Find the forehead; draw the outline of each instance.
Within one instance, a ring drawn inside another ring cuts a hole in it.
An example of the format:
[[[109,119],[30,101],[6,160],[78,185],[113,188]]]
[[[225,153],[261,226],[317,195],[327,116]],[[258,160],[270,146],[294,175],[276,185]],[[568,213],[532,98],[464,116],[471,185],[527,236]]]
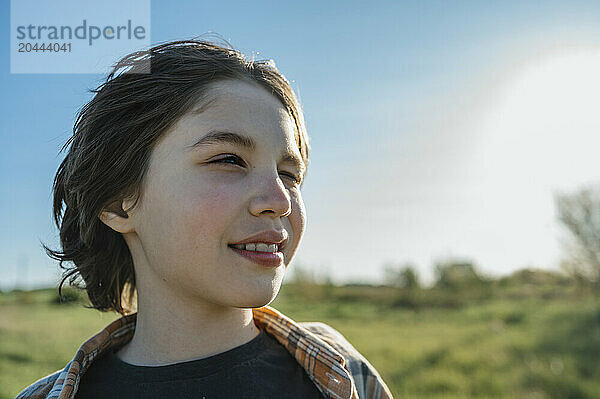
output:
[[[195,123],[202,125],[211,125],[212,128],[221,126],[241,132],[258,136],[259,142],[261,138],[277,141],[295,142],[296,127],[290,115],[280,100],[257,83],[235,80],[223,80],[210,85],[204,98],[197,105],[190,114]]]

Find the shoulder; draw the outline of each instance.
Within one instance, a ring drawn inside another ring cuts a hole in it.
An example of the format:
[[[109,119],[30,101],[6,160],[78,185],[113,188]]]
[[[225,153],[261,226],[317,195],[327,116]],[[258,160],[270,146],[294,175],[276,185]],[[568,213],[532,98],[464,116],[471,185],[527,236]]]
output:
[[[327,343],[340,353],[346,360],[346,368],[353,377],[360,398],[392,398],[391,392],[376,369],[341,333],[329,325],[322,322],[299,322],[298,324],[312,333]]]
[[[36,381],[22,390],[14,399],[22,399],[26,398],[37,399],[43,399],[47,398],[58,397],[59,390],[53,389],[56,387],[62,388],[61,378],[64,382],[65,370],[70,365],[67,365],[65,369],[58,370]],[[56,396],[50,395],[52,392],[56,392]]]

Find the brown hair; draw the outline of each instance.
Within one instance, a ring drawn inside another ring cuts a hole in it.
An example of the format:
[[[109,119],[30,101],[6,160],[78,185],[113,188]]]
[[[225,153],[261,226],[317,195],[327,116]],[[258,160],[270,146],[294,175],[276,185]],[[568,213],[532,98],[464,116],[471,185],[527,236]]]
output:
[[[64,282],[70,277],[69,284],[86,291],[93,308],[102,311],[115,311],[123,315],[132,312],[136,285],[132,258],[124,238],[98,219],[102,210],[108,209],[126,216],[120,205],[125,198],[134,198],[135,206],[140,196],[152,149],[162,135],[167,131],[198,102],[205,99],[210,85],[218,80],[237,79],[255,82],[268,89],[285,106],[296,125],[296,141],[304,162],[308,165],[310,148],[301,107],[288,81],[277,69],[271,60],[249,61],[239,51],[210,42],[191,39],[163,43],[146,50],[129,54],[116,63],[104,83],[89,91],[96,94],[80,111],[74,125],[73,134],[60,151],[71,145],[54,178],[53,216],[60,233],[62,251],[54,251],[43,245],[47,255],[60,262],[60,267],[65,270],[59,286],[59,296]],[[80,276],[86,284],[84,288],[75,284]],[[64,267],[63,262],[74,262],[75,267]]]

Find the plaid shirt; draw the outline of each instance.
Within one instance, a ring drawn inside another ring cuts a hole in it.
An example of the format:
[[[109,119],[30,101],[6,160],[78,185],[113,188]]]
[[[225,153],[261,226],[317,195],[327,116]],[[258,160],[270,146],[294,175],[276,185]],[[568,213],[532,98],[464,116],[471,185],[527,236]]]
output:
[[[255,324],[259,329],[263,329],[283,345],[303,368],[325,398],[344,399],[383,399],[392,398],[392,394],[375,368],[337,331],[326,324],[319,322],[296,322],[268,305],[260,308],[253,308],[253,316]],[[65,399],[74,399],[81,377],[95,359],[105,352],[124,345],[132,339],[136,324],[137,312],[117,319],[81,345],[73,359],[63,368],[35,382],[20,393],[16,398],[48,399],[52,398]]]

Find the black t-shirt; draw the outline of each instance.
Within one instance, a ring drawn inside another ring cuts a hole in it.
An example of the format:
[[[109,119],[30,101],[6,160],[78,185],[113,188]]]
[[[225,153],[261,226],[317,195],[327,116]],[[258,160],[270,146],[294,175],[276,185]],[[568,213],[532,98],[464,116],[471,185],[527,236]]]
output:
[[[324,398],[301,366],[281,344],[263,330],[260,334],[249,342],[229,350],[206,358],[162,366],[137,366],[126,363],[119,359],[113,351],[109,351],[93,362],[88,370],[83,374],[75,399],[102,398],[189,398],[208,399],[255,398]]]

